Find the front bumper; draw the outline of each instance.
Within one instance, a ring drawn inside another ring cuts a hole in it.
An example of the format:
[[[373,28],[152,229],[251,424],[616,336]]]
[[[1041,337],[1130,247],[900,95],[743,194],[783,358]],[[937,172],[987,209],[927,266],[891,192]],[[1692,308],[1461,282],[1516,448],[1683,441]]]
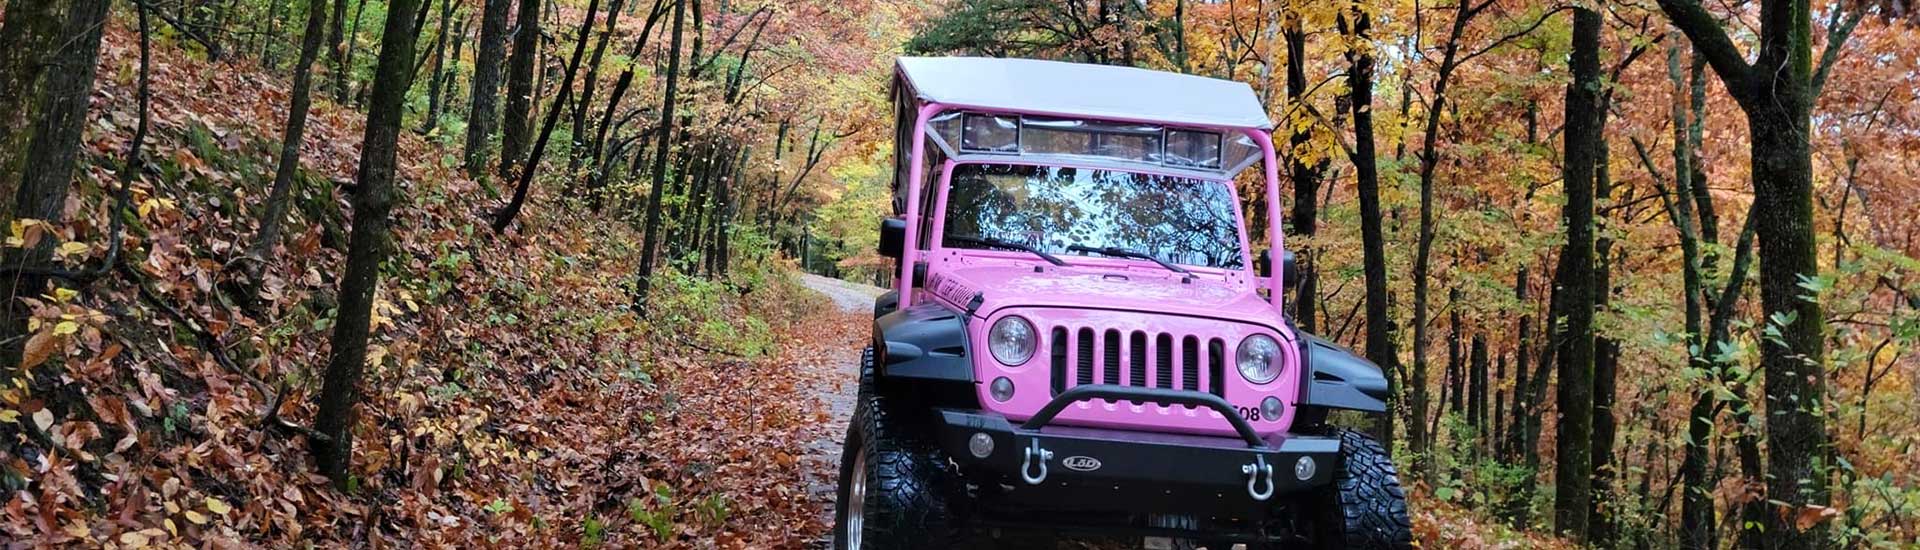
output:
[[[1251,516],[1260,516],[1256,504],[1328,484],[1340,458],[1338,439],[1277,433],[1261,439],[1223,400],[1210,394],[1088,384],[1061,394],[1046,408],[1056,410],[1072,402],[1091,399],[1125,399],[1226,409],[1225,415],[1242,437],[1234,438],[1048,425],[1054,415],[1043,412],[1020,426],[999,415],[977,411],[942,409],[938,410],[937,441],[973,483],[1003,487],[1006,494],[1025,506],[1051,501],[1067,508],[1143,512],[1190,512],[1201,500]],[[993,443],[990,447],[976,442],[982,436]]]

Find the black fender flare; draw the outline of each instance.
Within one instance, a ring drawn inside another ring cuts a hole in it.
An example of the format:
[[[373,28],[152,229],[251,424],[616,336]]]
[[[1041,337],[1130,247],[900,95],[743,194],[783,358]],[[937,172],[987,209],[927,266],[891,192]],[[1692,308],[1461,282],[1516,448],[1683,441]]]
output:
[[[900,309],[896,301],[894,306],[876,316],[873,325],[873,346],[878,374],[884,379],[914,379],[963,383],[969,386],[975,381],[964,314],[935,301],[925,301]],[[882,311],[884,300],[876,305],[876,314]]]
[[[1301,336],[1300,345],[1303,368],[1300,406],[1324,409],[1341,409],[1375,413],[1386,413],[1389,388],[1381,367],[1336,344],[1329,342],[1309,333],[1295,329],[1296,333]]]

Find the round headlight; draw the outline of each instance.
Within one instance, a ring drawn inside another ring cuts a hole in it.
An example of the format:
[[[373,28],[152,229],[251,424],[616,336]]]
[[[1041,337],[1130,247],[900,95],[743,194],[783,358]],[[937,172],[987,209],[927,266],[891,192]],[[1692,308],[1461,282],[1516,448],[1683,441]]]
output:
[[[1236,356],[1236,363],[1239,371],[1246,380],[1255,384],[1263,384],[1274,381],[1279,375],[1281,370],[1281,346],[1271,337],[1259,333],[1248,337],[1239,345]]]
[[[1005,365],[1012,366],[1023,364],[1031,358],[1036,348],[1036,331],[1029,322],[1019,316],[1006,316],[995,322],[988,334],[989,350],[995,359]]]

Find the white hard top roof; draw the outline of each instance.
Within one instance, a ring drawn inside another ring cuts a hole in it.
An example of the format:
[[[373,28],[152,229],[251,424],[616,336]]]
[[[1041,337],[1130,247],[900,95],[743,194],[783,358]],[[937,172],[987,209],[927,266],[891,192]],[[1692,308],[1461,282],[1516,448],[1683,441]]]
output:
[[[921,100],[955,107],[1010,111],[1075,118],[1117,120],[1205,127],[1271,129],[1273,125],[1249,85],[1240,82],[1136,68],[1026,59],[963,57],[900,57],[897,68]]]

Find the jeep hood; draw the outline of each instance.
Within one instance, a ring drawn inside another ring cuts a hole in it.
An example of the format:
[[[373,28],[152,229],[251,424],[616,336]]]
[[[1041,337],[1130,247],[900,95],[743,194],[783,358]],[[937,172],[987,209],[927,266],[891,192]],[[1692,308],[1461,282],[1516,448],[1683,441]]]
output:
[[[1272,327],[1278,325],[1278,314],[1256,293],[1251,282],[1223,280],[1217,275],[1195,274],[1188,283],[1178,273],[1076,266],[1048,267],[1037,273],[1032,266],[970,266],[929,275],[927,287],[937,295],[967,308],[972,314],[984,318],[1005,307],[1047,307],[1124,310],[1252,322]]]

